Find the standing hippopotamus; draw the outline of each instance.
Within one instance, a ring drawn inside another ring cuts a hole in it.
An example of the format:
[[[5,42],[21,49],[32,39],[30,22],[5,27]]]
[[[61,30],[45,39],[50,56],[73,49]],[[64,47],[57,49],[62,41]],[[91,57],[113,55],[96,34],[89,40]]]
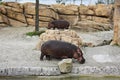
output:
[[[53,29],[57,28],[58,29],[68,29],[70,24],[68,21],[64,20],[56,20],[52,21],[48,23],[48,27],[46,28],[50,29],[53,28]]]
[[[76,46],[70,43],[61,41],[53,40],[49,40],[51,41],[48,41],[43,44],[42,43],[41,49],[41,53],[40,60],[43,60],[43,57],[46,56],[46,58],[50,60],[51,58],[52,57],[61,59],[66,58],[72,58],[77,59],[82,65],[85,61],[85,60],[83,56],[83,54],[79,47]]]

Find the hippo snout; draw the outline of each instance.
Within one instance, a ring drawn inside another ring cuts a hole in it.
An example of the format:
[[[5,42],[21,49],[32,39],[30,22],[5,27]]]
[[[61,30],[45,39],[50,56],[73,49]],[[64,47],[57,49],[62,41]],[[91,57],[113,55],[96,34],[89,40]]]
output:
[[[85,63],[85,59],[82,59],[80,62],[80,64],[84,64]]]
[[[49,29],[50,29],[50,27],[46,27]]]
[[[78,60],[80,64],[84,64],[85,63],[85,59],[82,57],[83,58],[79,58]]]

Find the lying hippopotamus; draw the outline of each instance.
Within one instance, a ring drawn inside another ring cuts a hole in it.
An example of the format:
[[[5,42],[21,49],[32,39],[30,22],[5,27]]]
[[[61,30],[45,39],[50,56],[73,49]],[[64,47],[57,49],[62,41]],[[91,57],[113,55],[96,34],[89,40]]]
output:
[[[51,41],[48,41],[42,44],[41,49],[41,53],[40,60],[43,60],[43,57],[46,56],[46,58],[50,60],[51,58],[52,57],[60,59],[69,58],[73,58],[78,60],[76,61],[80,61],[78,62],[82,64],[85,63],[85,58],[84,60],[83,54],[79,47],[76,46],[70,43],[61,41],[53,40],[49,40]]]
[[[48,23],[48,27],[46,28],[50,29],[53,28],[53,29],[57,28],[58,29],[68,29],[70,24],[68,21],[64,20],[56,20],[52,21]]]

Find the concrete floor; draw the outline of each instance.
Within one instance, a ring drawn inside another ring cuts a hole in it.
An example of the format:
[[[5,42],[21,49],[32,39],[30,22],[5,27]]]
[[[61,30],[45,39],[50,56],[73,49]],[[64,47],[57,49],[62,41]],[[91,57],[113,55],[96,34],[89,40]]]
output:
[[[25,35],[26,32],[33,31],[34,29],[34,27],[5,27],[7,28],[2,28],[0,31],[0,74],[1,76],[20,75],[59,75],[61,74],[57,65],[57,63],[61,60],[56,60],[46,61],[48,60],[41,61],[39,60],[40,52],[40,51],[35,50],[35,47],[39,39],[40,38],[36,36],[32,37],[29,37]],[[101,74],[110,75],[120,75],[120,47],[116,46],[104,45],[106,46],[90,47],[83,47],[81,48],[84,54],[85,60],[86,58],[86,63],[84,64],[80,64],[77,62],[73,63],[73,68],[72,73],[75,74],[98,74],[103,75]],[[91,40],[91,42],[95,42],[95,43],[104,39],[111,39],[112,37],[112,32],[110,31],[106,32],[86,33],[80,33],[78,32],[79,35],[81,35],[82,39],[87,40]],[[89,37],[87,36],[88,34],[89,36]],[[108,35],[107,37],[105,36]]]

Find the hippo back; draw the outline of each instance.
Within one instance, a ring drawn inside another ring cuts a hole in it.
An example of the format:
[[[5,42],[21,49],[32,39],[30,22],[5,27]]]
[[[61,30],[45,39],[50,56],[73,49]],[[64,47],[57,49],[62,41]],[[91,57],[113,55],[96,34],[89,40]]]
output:
[[[77,51],[77,47],[74,45],[73,44],[61,41],[53,40],[52,40],[45,42],[41,47],[41,52],[45,54],[45,55],[49,55],[57,57],[65,56],[69,56],[67,57],[72,58],[75,51]]]

